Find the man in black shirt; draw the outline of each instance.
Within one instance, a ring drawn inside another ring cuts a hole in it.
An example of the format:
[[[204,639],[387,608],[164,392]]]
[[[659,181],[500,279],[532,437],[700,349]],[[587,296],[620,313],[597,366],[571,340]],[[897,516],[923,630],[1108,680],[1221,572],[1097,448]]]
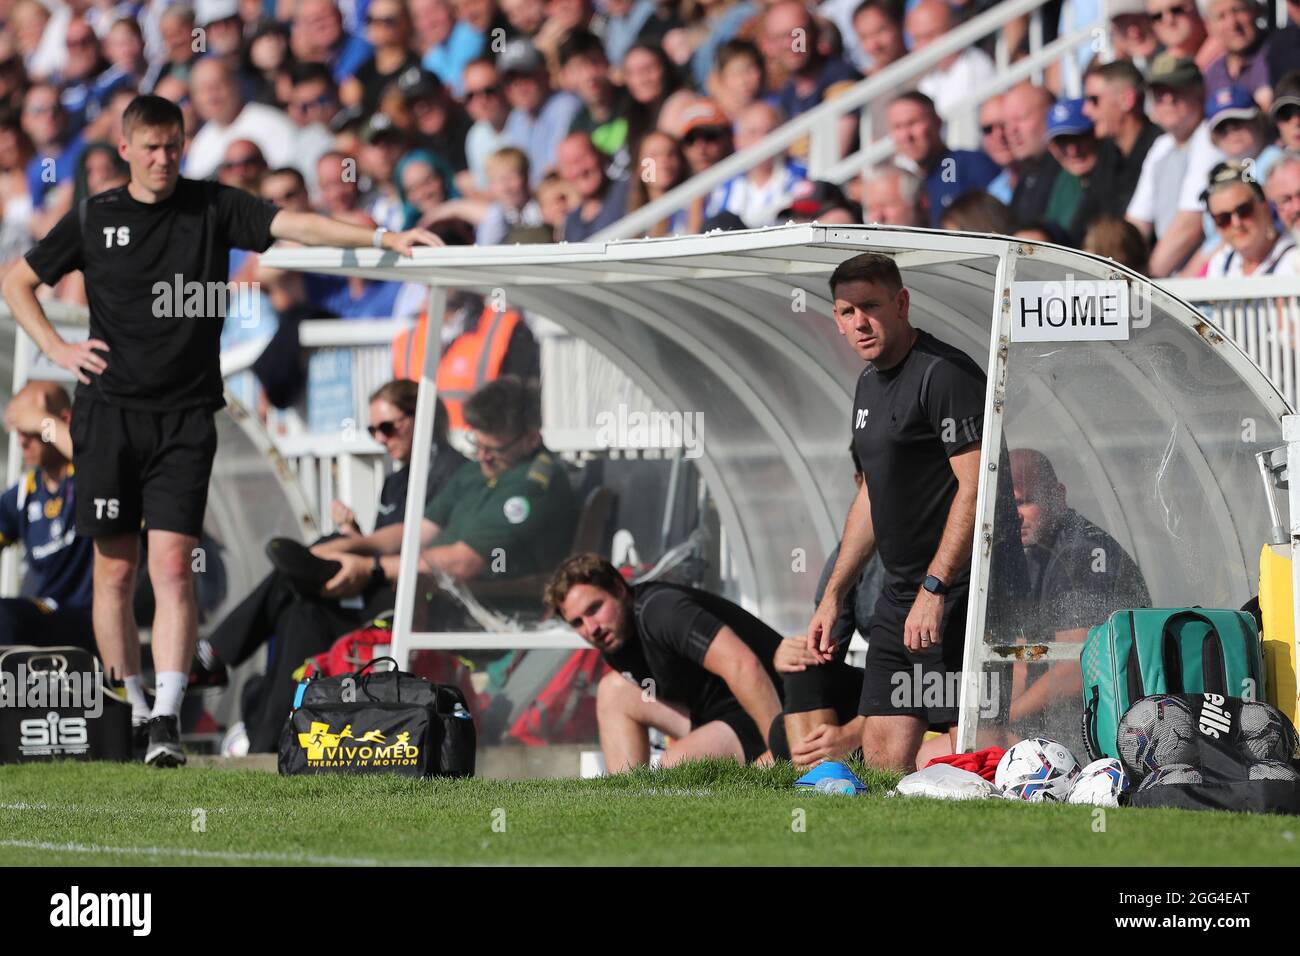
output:
[[[963,659],[964,631],[983,421],[985,376],[968,355],[909,325],[910,295],[892,258],[867,252],[839,264],[830,280],[837,326],[867,365],[858,381],[852,419],[855,446],[865,480],[848,514],[837,562],[809,628],[809,651],[828,660],[833,650],[832,632],[845,594],[873,553],[878,553],[885,570],[884,586],[873,613],[859,712],[863,717],[863,760],[877,767],[911,771],[927,729],[950,730],[957,719],[956,691]],[[939,707],[923,689],[936,682],[945,690]]]
[[[728,756],[744,762],[769,759],[767,737],[781,713],[781,681],[772,664],[781,636],[737,605],[698,589],[667,583],[626,584],[616,568],[596,554],[586,553],[569,557],[554,573],[544,595],[547,609],[561,617],[598,651],[613,669],[598,685],[597,709],[601,746],[610,773],[645,764],[649,761],[648,727],[655,727],[674,739],[662,758],[666,767],[684,760]]]
[[[179,177],[184,122],[178,106],[157,96],[139,96],[124,111],[119,152],[130,167],[130,183],[84,200],[5,276],[2,292],[20,325],[50,359],[79,379],[71,426],[78,486],[76,520],[79,532],[95,539],[93,615],[97,642],[106,668],[125,683],[139,737],[149,736],[145,762],[163,767],[184,763],[177,720],[196,640],[197,616],[191,567],[202,526],[216,439],[214,412],[224,404],[218,345],[228,298],[238,292],[227,283],[232,248],[265,251],[275,239],[353,248],[373,246],[408,255],[417,244],[438,245],[440,240],[423,230],[392,233],[331,220],[317,214],[282,210],[231,187]],[[66,343],[51,326],[35,294],[41,284],[53,285],[74,269],[83,271],[90,310],[90,336],[86,342]],[[147,528],[149,572],[156,598],[152,648],[157,677],[155,703],[150,709],[141,684],[140,645],[131,606],[141,523]]]

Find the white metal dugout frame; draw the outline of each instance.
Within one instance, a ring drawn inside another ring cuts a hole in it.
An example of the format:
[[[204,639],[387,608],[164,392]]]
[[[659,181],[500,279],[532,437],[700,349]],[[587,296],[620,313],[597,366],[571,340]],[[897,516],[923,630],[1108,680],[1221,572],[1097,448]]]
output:
[[[1254,363],[1192,307],[1113,262],[1061,247],[1004,238],[921,230],[811,224],[677,238],[544,246],[420,249],[409,259],[376,250],[276,249],[265,257],[269,267],[426,283],[432,290],[406,514],[422,515],[441,347],[439,328],[447,287],[503,292],[507,306],[543,314],[601,350],[663,409],[705,413],[700,471],[715,499],[736,571],[737,600],[786,634],[803,630],[811,613],[818,569],[836,542],[853,492],[846,455],[853,390],[863,364],[834,329],[826,280],[838,262],[867,250],[893,255],[912,294],[912,323],[968,353],[989,373],[963,681],[958,746],[976,747],[981,727],[1006,720],[990,711],[984,684],[1028,660],[1047,668],[1077,661],[1077,645],[1053,644],[1006,627],[1018,617],[998,593],[995,553],[997,464],[1002,447],[1035,447],[1050,455],[1072,506],[1111,533],[1138,564],[1156,606],[1238,606],[1256,592],[1258,554],[1271,528],[1254,452],[1282,444],[1286,402]],[[1012,342],[1013,284],[1069,280],[1126,282],[1134,309],[1130,337],[1122,341]],[[563,625],[542,633],[440,635],[414,631],[419,521],[405,524],[392,652],[404,666],[413,648],[584,646]],[[1078,730],[1078,694],[1070,727],[1048,713],[1038,729],[1069,740]],[[1291,529],[1300,531],[1300,481],[1290,487]],[[1001,624],[996,635],[987,628],[991,606]],[[1290,463],[1300,468],[1300,442],[1294,443]]]

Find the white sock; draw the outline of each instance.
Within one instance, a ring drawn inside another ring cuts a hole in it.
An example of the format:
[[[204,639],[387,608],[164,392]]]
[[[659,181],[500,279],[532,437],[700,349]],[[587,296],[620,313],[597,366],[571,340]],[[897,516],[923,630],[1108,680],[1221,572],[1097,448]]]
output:
[[[188,681],[188,673],[159,671],[155,676],[155,700],[151,716],[179,716],[181,705]]]
[[[150,706],[145,694],[141,675],[133,675],[125,678],[124,683],[128,700],[132,708],[132,720],[133,724],[143,723],[150,718]]]

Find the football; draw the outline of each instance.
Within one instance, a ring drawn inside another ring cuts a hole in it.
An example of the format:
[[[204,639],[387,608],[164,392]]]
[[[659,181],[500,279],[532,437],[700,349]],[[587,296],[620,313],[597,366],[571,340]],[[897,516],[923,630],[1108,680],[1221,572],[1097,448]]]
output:
[[[995,784],[1002,789],[1004,796],[1010,799],[1020,799],[1030,802],[1064,802],[1080,770],[1078,762],[1072,753],[1058,742],[1049,738],[1035,737],[1018,742],[1009,749],[1000,760],[995,773]]]
[[[1287,718],[1269,704],[1256,701],[1242,702],[1240,713],[1240,724],[1236,743],[1250,759],[1258,761],[1288,761],[1294,756],[1297,748],[1296,733]]]
[[[1165,695],[1152,695],[1136,701],[1121,718],[1117,731],[1117,746],[1119,757],[1131,781],[1141,783],[1147,775],[1164,766],[1192,763],[1196,758],[1195,719],[1188,704],[1176,697]]]
[[[1294,768],[1287,763],[1273,760],[1265,760],[1249,765],[1249,780],[1278,780],[1291,781],[1300,780],[1300,776]]]
[[[1068,795],[1067,802],[1071,804],[1091,805],[1105,807],[1117,807],[1121,799],[1129,790],[1129,780],[1119,760],[1112,758],[1101,758],[1085,766],[1075,779]]]
[[[1196,767],[1183,763],[1167,764],[1148,774],[1139,786],[1138,790],[1146,790],[1156,786],[1168,784],[1198,784],[1203,782],[1201,771]]]

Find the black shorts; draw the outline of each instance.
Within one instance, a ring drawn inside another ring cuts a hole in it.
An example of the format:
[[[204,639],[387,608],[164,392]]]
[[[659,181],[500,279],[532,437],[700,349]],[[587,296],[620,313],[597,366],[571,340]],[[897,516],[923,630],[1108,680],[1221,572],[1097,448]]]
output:
[[[753,720],[737,702],[731,707],[702,716],[697,720],[692,720],[692,730],[716,720],[721,721],[733,729],[740,741],[746,764],[752,762],[768,750],[767,742]]]
[[[946,595],[940,627],[943,638],[939,644],[917,653],[910,652],[903,643],[904,626],[912,603],[897,601],[883,594],[875,608],[868,636],[868,647],[858,712],[862,716],[916,716],[927,720],[931,730],[944,731],[957,723],[959,683],[963,662],[968,590],[964,587]]]
[[[82,398],[74,404],[70,428],[76,475],[76,517],[78,533],[95,538],[139,531],[142,520],[147,530],[164,530],[198,537],[202,530],[211,473],[218,440],[213,411],[205,406],[164,412],[132,410]]]

